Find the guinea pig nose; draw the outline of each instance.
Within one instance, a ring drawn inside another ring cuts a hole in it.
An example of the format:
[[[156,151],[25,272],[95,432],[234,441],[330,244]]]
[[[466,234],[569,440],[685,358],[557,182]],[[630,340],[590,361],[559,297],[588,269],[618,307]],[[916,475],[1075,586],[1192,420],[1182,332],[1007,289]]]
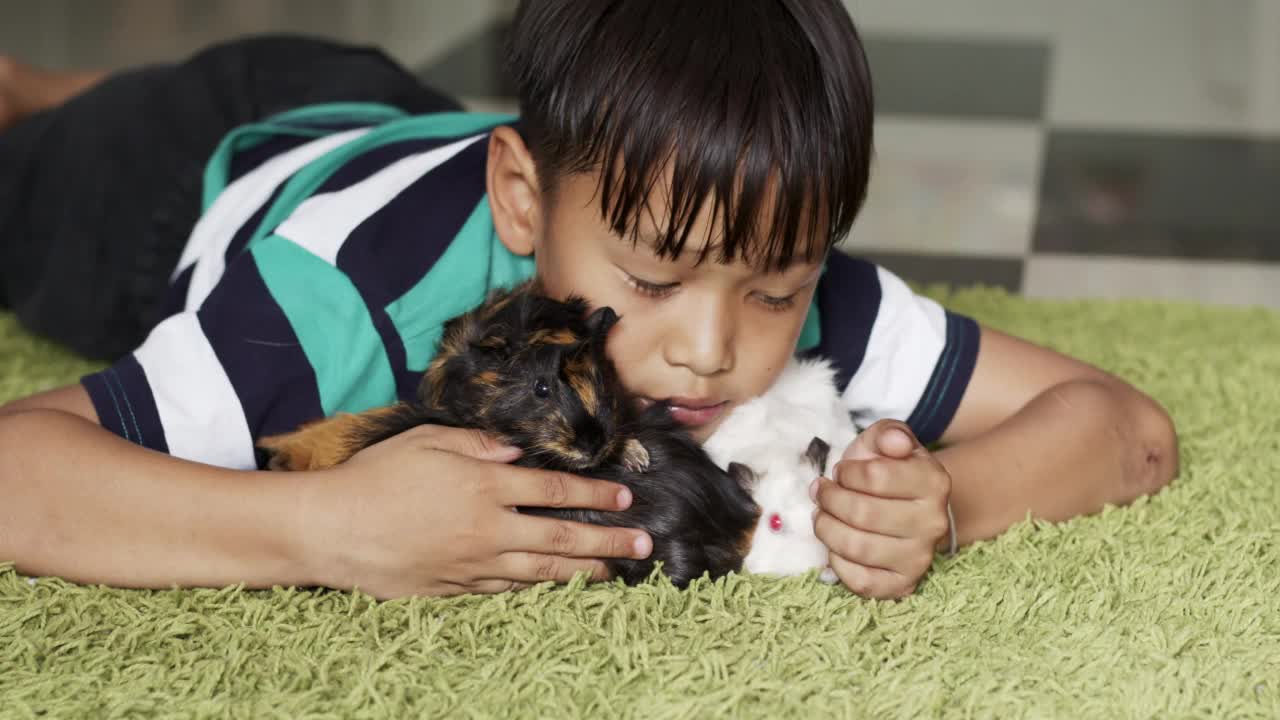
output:
[[[593,422],[581,423],[576,429],[575,427],[575,440],[574,444],[579,448],[593,454],[606,442],[605,432],[599,423]]]

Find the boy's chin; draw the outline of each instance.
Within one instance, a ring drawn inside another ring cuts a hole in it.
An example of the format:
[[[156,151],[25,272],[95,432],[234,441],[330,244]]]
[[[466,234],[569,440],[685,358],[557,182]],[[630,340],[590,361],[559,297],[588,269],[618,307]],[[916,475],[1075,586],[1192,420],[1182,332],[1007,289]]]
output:
[[[722,421],[718,420],[714,422],[699,426],[686,428],[686,431],[699,443],[705,443],[714,433]]]

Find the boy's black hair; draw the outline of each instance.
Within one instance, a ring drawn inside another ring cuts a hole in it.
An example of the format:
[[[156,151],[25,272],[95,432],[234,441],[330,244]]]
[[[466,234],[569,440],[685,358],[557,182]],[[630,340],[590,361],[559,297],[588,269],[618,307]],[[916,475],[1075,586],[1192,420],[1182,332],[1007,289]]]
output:
[[[679,257],[707,197],[724,233],[717,239],[723,262],[739,256],[764,269],[784,268],[798,251],[810,260],[823,256],[848,231],[865,198],[872,145],[873,94],[864,50],[849,16],[838,0],[521,0],[511,35],[507,64],[519,90],[522,132],[537,165],[540,185],[553,197],[559,177],[597,169],[602,213],[619,235],[634,240],[651,191],[662,182],[670,160],[673,172],[669,216],[654,218],[661,236],[653,240],[660,257]],[[705,260],[710,243],[698,255]]]

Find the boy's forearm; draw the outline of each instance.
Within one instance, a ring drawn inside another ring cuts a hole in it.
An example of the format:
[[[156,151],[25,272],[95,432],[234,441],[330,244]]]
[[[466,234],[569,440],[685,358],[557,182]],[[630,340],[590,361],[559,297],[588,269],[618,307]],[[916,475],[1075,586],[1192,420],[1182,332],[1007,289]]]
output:
[[[983,436],[940,450],[936,455],[952,476],[952,505],[960,544],[996,536],[1031,513],[1035,517],[1055,522],[1101,510],[1105,504],[1122,505],[1163,488],[1176,474],[1178,465],[1176,436],[1165,412],[1141,394],[1119,383],[1075,381],[1056,386],[1038,396],[1012,417]]]
[[[219,586],[242,583],[253,588],[307,583],[302,567],[296,514],[298,483],[305,481],[305,474],[272,474],[232,471],[180,460],[130,444],[86,419],[55,410],[36,410],[0,415],[0,554],[0,561],[15,561],[18,571],[35,575],[56,575],[73,581],[126,587]]]

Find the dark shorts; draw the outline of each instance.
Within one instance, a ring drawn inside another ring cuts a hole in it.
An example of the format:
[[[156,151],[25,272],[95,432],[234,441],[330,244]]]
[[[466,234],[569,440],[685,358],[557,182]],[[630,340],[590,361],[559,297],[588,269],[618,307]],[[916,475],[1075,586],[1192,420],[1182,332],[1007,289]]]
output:
[[[322,102],[363,101],[390,104],[415,114],[461,109],[456,102],[423,86],[413,75],[377,50],[290,36],[260,36],[212,47],[179,64],[148,66],[118,74],[55,109],[32,116],[0,135],[0,305],[13,310],[25,327],[93,359],[112,360],[134,349],[159,320],[169,277],[200,211],[200,183],[205,164],[221,138],[234,128],[298,106]]]

